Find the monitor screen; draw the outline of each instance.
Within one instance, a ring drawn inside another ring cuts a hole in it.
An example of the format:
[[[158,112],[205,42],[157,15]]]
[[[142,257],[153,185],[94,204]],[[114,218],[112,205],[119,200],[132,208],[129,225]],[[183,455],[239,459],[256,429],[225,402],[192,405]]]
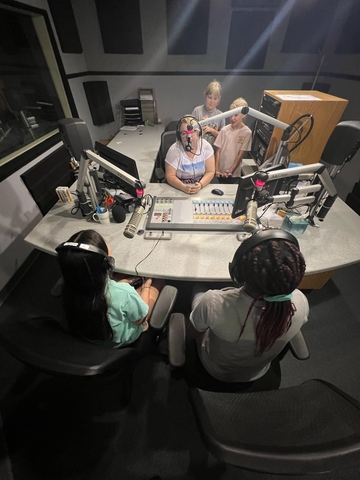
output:
[[[247,205],[252,196],[255,186],[255,182],[256,176],[258,172],[253,173],[239,178],[237,191],[234,203],[232,214],[232,218],[235,218],[246,213]],[[266,190],[270,196],[278,195],[285,187],[285,183],[290,183],[291,178],[283,178],[279,179],[274,179],[266,183]],[[280,170],[286,168],[282,165],[276,165],[263,170],[261,171],[266,172],[271,172],[276,170]]]
[[[136,179],[139,179],[139,175],[136,164],[135,160],[100,143],[95,141],[95,149],[101,157],[120,169],[130,175]],[[135,197],[137,196],[135,187],[129,184],[123,180],[117,177],[113,176],[109,173],[110,176],[117,187],[123,189],[131,195]]]

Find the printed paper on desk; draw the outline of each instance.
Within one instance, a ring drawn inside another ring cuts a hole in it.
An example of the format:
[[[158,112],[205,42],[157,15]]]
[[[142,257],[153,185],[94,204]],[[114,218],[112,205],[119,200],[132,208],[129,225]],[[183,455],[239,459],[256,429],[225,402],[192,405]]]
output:
[[[138,128],[138,126],[124,126],[119,129],[122,131],[136,131]]]
[[[287,94],[283,95],[275,95],[279,98],[283,100],[290,100],[307,101],[311,100],[311,101],[315,100],[317,101],[321,101],[321,99],[311,95],[300,95],[302,94],[296,95]]]

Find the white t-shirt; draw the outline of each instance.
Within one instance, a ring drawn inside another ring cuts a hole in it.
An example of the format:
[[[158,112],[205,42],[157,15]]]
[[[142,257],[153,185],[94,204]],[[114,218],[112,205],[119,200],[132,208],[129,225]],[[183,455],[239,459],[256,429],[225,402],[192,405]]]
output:
[[[239,129],[232,129],[231,125],[228,125],[222,128],[218,136],[213,144],[221,149],[219,164],[219,170],[223,173],[230,168],[240,151],[248,151],[251,149],[252,135],[250,128],[245,125]],[[240,163],[233,173],[233,177],[241,177],[241,161]]]
[[[216,379],[226,382],[247,382],[256,380],[264,375],[268,371],[271,362],[282,350],[289,341],[298,333],[302,326],[308,319],[309,308],[307,299],[301,291],[295,290],[292,297],[292,302],[296,307],[291,326],[286,333],[275,341],[274,345],[259,356],[255,356],[256,342],[256,336],[255,329],[266,301],[259,301],[253,306],[242,335],[239,339],[241,329],[253,300],[242,289],[231,287],[221,290],[208,290],[202,297],[190,316],[190,320],[197,330],[204,333],[198,344],[199,356],[206,370]]]
[[[175,142],[169,149],[166,156],[165,161],[167,163],[176,169],[176,176],[184,183],[191,184],[201,180],[205,173],[205,163],[214,153],[210,144],[204,139],[199,139],[195,156],[191,159],[186,153],[180,141]]]

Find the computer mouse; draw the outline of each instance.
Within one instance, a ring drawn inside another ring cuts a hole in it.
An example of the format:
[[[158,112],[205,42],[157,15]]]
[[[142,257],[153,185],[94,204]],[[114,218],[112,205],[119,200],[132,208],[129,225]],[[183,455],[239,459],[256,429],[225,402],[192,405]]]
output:
[[[225,194],[224,193],[222,190],[218,189],[214,189],[210,192],[213,194],[221,196]]]

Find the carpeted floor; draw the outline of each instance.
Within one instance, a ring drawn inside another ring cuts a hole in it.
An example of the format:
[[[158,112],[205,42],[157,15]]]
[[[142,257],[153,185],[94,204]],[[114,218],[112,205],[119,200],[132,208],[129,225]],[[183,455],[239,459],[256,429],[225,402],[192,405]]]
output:
[[[183,380],[174,380],[164,357],[153,355],[142,360],[135,369],[132,401],[127,408],[120,408],[118,385],[111,383],[103,385],[93,384],[80,387],[40,373],[30,371],[0,348],[0,405],[4,438],[0,442],[1,467],[11,465],[13,480],[120,480],[148,480],[157,474],[164,480],[196,479],[247,480],[280,480],[288,477],[250,472],[221,464],[208,454],[201,441],[187,396],[187,389]],[[303,363],[287,355],[282,363],[282,387],[297,384],[309,378],[322,378],[333,383],[360,400],[360,351],[358,347],[360,335],[360,296],[358,292],[359,264],[337,272],[323,289],[309,294],[310,320],[303,330],[311,351],[311,358]],[[59,298],[51,297],[49,291],[59,277],[56,259],[41,253],[25,276],[0,307],[1,318],[14,313],[20,314],[33,310],[40,312],[49,311],[61,316],[62,312]],[[293,480],[353,480],[360,478],[360,473],[358,468],[345,471],[309,476],[292,476]],[[177,308],[187,312],[189,295],[192,287],[190,283],[178,283],[179,293]],[[2,475],[1,480],[12,479]]]

